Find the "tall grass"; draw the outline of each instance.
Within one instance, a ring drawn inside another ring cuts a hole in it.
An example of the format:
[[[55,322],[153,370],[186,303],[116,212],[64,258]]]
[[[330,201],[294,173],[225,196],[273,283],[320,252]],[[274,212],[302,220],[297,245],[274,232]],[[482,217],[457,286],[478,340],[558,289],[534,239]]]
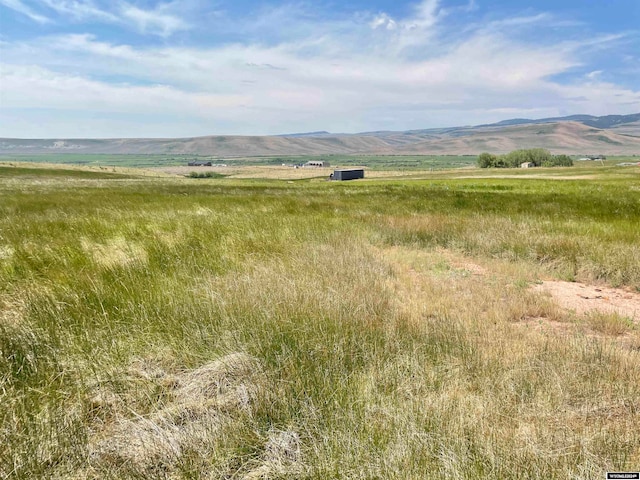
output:
[[[54,177],[39,179],[11,176],[0,189],[0,477],[26,478],[601,478],[606,470],[636,469],[640,461],[638,353],[615,342],[615,337],[561,336],[530,327],[529,319],[572,320],[548,299],[529,292],[525,285],[539,274],[568,275],[639,286],[640,274],[633,233],[640,211],[634,178],[610,184],[470,180],[347,184],[145,179],[95,180]],[[481,277],[451,261],[452,257],[502,264]],[[627,335],[638,333],[627,324]]]

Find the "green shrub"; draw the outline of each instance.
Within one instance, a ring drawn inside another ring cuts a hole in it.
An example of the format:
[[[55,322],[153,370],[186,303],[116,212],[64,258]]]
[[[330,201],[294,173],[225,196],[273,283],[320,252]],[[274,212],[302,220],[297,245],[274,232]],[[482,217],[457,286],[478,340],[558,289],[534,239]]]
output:
[[[573,166],[573,160],[567,155],[554,155],[550,161],[543,163],[543,166],[547,167],[553,167],[557,166],[568,167]]]
[[[537,167],[542,166],[546,167],[563,166],[573,166],[573,161],[568,155],[559,155],[553,156],[547,149],[535,148],[533,149],[524,149],[516,150],[504,155],[498,156],[486,152],[479,155],[477,165],[481,168],[517,168],[524,163],[531,163]]]
[[[552,155],[548,150],[537,148],[535,149],[522,149],[513,151],[504,156],[504,162],[507,167],[516,168],[520,166],[523,163],[529,162],[534,164],[534,166],[542,166],[543,163],[552,160]]]
[[[189,173],[188,177],[191,178],[223,178],[226,176],[224,175],[219,173],[213,172],[199,172],[193,171]]]
[[[497,156],[486,152],[484,152],[479,155],[477,162],[478,167],[483,168],[496,167]]]

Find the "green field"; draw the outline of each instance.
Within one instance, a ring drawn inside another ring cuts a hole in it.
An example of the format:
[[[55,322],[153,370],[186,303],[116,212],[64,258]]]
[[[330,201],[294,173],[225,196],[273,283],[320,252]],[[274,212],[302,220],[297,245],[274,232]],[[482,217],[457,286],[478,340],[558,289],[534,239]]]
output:
[[[441,171],[422,178],[346,182],[147,177],[134,173],[25,166],[0,168],[0,478],[112,479],[325,478],[453,478],[602,479],[607,471],[640,470],[640,332],[636,318],[595,312],[585,315],[561,308],[550,296],[530,289],[545,278],[621,287],[631,296],[640,291],[640,168],[582,165],[563,169]],[[113,157],[83,156],[91,165],[116,165]],[[117,165],[145,165],[140,156]],[[423,160],[406,157],[407,169],[416,167]]]
[[[308,161],[318,161],[322,160],[329,161],[330,165],[351,166],[365,166],[372,170],[438,170],[467,167],[475,164],[478,156],[472,155],[459,156],[455,155],[325,155],[323,156],[283,156],[248,158],[236,160],[246,165],[270,165],[291,164],[303,164]]]
[[[158,167],[183,166],[192,161],[209,161],[234,167],[255,166],[271,166],[303,164],[308,161],[327,161],[333,166],[365,166],[372,171],[436,171],[476,166],[477,155],[342,155],[338,154],[326,155],[237,157],[229,158],[210,156],[184,155],[167,154],[163,155],[151,154],[147,155],[131,154],[126,155],[112,154],[66,154],[18,154],[14,155],[0,154],[0,162],[16,162],[47,163],[101,167],[153,168]],[[610,156],[604,164],[610,166],[623,162],[638,162],[640,158],[633,156]],[[589,168],[600,166],[600,162],[576,162],[576,166]]]
[[[73,154],[66,153],[62,154],[32,154],[0,155],[0,161],[5,162],[17,162],[50,163],[66,165],[102,166],[133,167],[143,168],[180,165],[186,165],[189,161],[202,159],[203,157],[188,155],[142,155],[130,154],[126,155],[108,154]]]
[[[16,163],[12,166],[8,164],[0,165],[0,178],[7,179],[14,179],[20,181],[38,178],[45,179],[53,179],[57,178],[64,179],[111,179],[118,178],[123,179],[132,177],[131,175],[123,174],[122,172],[96,171],[67,169],[61,168],[34,168],[30,165],[24,165],[20,163]]]
[[[75,165],[132,167],[143,168],[186,165],[189,161],[210,161],[226,164],[232,166],[257,166],[289,164],[300,164],[313,160],[323,160],[328,161],[333,165],[349,166],[364,165],[374,170],[437,170],[462,167],[474,165],[478,156],[432,155],[390,156],[361,155],[288,156],[243,157],[229,158],[221,158],[213,156],[173,155],[118,155],[96,154],[61,154],[19,155],[0,155],[0,161],[71,164]]]

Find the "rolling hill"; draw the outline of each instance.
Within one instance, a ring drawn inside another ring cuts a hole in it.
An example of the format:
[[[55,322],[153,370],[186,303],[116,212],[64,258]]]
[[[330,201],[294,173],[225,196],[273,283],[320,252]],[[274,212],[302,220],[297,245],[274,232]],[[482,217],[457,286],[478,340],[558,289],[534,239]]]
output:
[[[485,151],[504,153],[515,149],[541,147],[556,153],[579,154],[601,153],[611,155],[640,154],[640,114],[596,117],[585,115],[534,120],[520,119],[507,120],[494,124],[469,127],[454,127],[397,132],[389,131],[367,132],[355,134],[333,134],[326,132],[298,133],[273,136],[213,136],[165,139],[156,138],[136,139],[22,139],[0,138],[0,154],[84,153],[89,154],[177,154],[210,155],[222,157],[282,155],[365,154],[475,154]]]

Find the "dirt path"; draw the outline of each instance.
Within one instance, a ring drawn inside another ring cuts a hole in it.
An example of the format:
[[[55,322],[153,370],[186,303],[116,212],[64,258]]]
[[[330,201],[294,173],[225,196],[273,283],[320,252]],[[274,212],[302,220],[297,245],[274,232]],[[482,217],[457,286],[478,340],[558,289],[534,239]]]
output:
[[[627,289],[588,285],[575,282],[553,281],[545,281],[533,287],[533,291],[548,292],[560,306],[566,309],[574,311],[578,314],[583,314],[595,311],[603,313],[616,313],[622,316],[630,318],[636,322],[640,322],[640,294]]]

